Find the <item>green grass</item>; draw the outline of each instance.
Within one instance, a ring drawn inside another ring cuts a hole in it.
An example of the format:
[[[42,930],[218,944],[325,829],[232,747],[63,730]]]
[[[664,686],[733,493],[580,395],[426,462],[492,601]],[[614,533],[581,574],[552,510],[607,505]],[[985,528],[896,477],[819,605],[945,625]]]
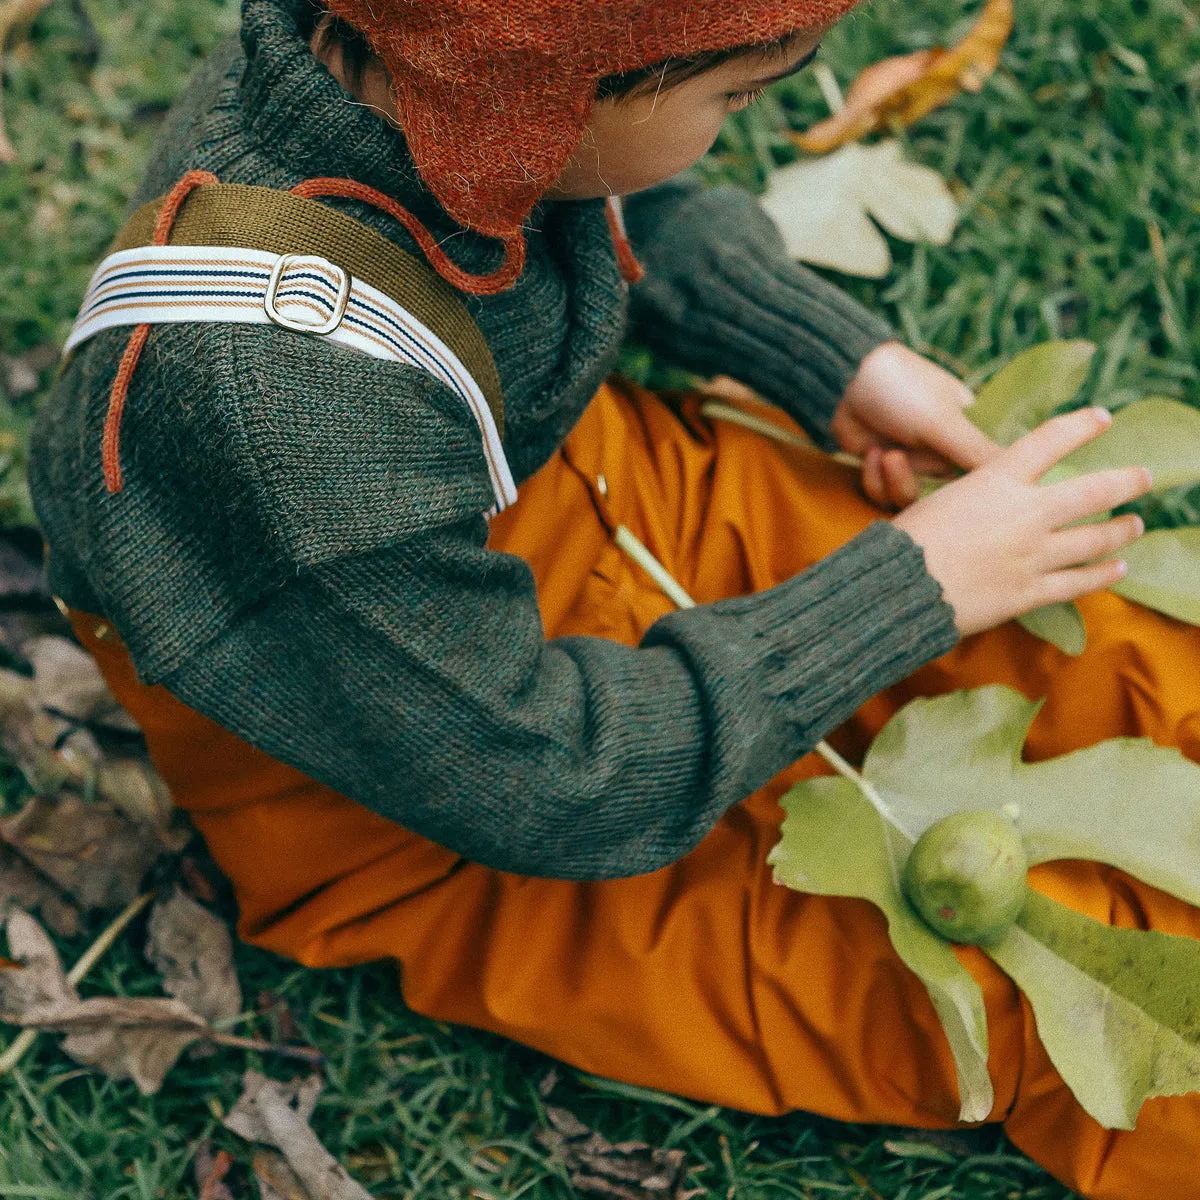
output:
[[[897,269],[885,281],[842,281],[889,316],[913,344],[978,381],[1015,352],[1053,336],[1087,337],[1102,345],[1088,393],[1115,404],[1154,391],[1200,404],[1200,25],[1189,0],[1018,0],[1018,28],[997,76],[985,90],[933,115],[907,134],[910,155],[949,177],[963,205],[963,223],[951,246],[938,249],[893,243]],[[98,254],[115,229],[159,119],[200,55],[237,22],[235,6],[207,0],[54,0],[5,61],[5,110],[21,163],[0,173],[0,354],[14,357],[63,338]],[[330,1056],[329,1081],[314,1122],[325,1141],[379,1196],[414,1197],[565,1196],[565,1179],[532,1136],[543,1120],[536,1085],[549,1061],[494,1037],[435,1025],[405,1012],[389,967],[315,972],[240,946],[239,966],[249,1006],[262,988],[285,997],[306,1035]],[[589,1080],[566,1070],[554,1098],[614,1139],[635,1138],[685,1149],[695,1183],[712,1196],[935,1200],[1053,1199],[1067,1194],[990,1130],[972,1136],[965,1155],[949,1156],[902,1133],[843,1126],[802,1116],[765,1120]],[[0,1090],[0,1196],[191,1198],[194,1141],[208,1135],[239,1158],[234,1194],[248,1195],[245,1145],[218,1129],[217,1114],[233,1102],[249,1056],[231,1051],[181,1064],[153,1099],[75,1067],[45,1037]],[[828,37],[824,56],[844,83],[873,58],[956,38],[971,16],[949,0],[879,0]],[[762,106],[732,122],[705,170],[754,188],[793,152],[778,129],[824,115],[815,83],[802,79],[781,86]],[[27,516],[20,478],[22,440],[37,393],[3,408],[10,436],[0,458],[0,516]],[[85,990],[141,994],[153,988],[135,929],[98,968]],[[1163,505],[1161,520],[1200,521],[1196,497],[1177,494]],[[270,1019],[253,1016],[239,1031],[272,1037]],[[86,933],[62,948],[72,961],[87,941]]]

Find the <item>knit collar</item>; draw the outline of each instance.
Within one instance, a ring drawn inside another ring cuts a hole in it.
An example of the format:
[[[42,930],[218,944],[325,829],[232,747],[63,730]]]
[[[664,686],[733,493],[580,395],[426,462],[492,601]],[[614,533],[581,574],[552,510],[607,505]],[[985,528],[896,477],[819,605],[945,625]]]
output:
[[[310,0],[242,0],[241,39],[247,63],[240,87],[248,134],[270,155],[303,177],[322,175],[353,178],[403,201],[441,211],[420,181],[402,133],[369,108],[353,101],[323,64],[313,56],[303,31],[305,11],[311,9]]]

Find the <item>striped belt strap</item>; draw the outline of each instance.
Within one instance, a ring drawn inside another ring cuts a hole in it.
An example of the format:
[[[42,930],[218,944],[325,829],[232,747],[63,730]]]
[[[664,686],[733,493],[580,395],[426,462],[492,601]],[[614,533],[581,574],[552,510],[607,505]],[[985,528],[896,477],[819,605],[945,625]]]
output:
[[[136,247],[108,254],[94,273],[75,322],[63,348],[64,355],[100,331],[114,326],[176,322],[214,322],[273,323],[297,332],[324,337],[377,358],[405,363],[428,372],[453,390],[470,408],[480,428],[497,512],[516,502],[516,490],[493,414],[479,385],[454,351],[433,330],[390,297],[320,255],[276,254],[244,247],[169,245]]]

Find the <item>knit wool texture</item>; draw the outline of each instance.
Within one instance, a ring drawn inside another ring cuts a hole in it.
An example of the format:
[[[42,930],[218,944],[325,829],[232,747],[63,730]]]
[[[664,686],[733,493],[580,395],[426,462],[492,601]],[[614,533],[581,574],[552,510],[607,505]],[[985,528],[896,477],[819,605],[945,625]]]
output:
[[[402,128],[424,182],[453,217],[468,228],[507,241],[516,237],[535,203],[556,180],[584,134],[599,80],[607,75],[650,66],[670,59],[764,43],[837,20],[859,0],[706,0],[420,0],[329,0],[328,9],[362,32],[391,73]]]

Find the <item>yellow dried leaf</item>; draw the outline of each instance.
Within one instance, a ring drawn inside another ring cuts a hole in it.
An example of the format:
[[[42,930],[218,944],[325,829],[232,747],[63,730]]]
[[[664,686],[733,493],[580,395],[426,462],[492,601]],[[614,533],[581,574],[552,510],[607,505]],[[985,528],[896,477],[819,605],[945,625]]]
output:
[[[883,60],[863,70],[850,89],[844,109],[793,138],[800,148],[811,153],[825,153],[868,134],[897,125],[908,126],[950,100],[961,91],[979,91],[995,69],[1013,26],[1013,0],[987,0],[979,18],[964,38],[954,48],[936,48]]]

